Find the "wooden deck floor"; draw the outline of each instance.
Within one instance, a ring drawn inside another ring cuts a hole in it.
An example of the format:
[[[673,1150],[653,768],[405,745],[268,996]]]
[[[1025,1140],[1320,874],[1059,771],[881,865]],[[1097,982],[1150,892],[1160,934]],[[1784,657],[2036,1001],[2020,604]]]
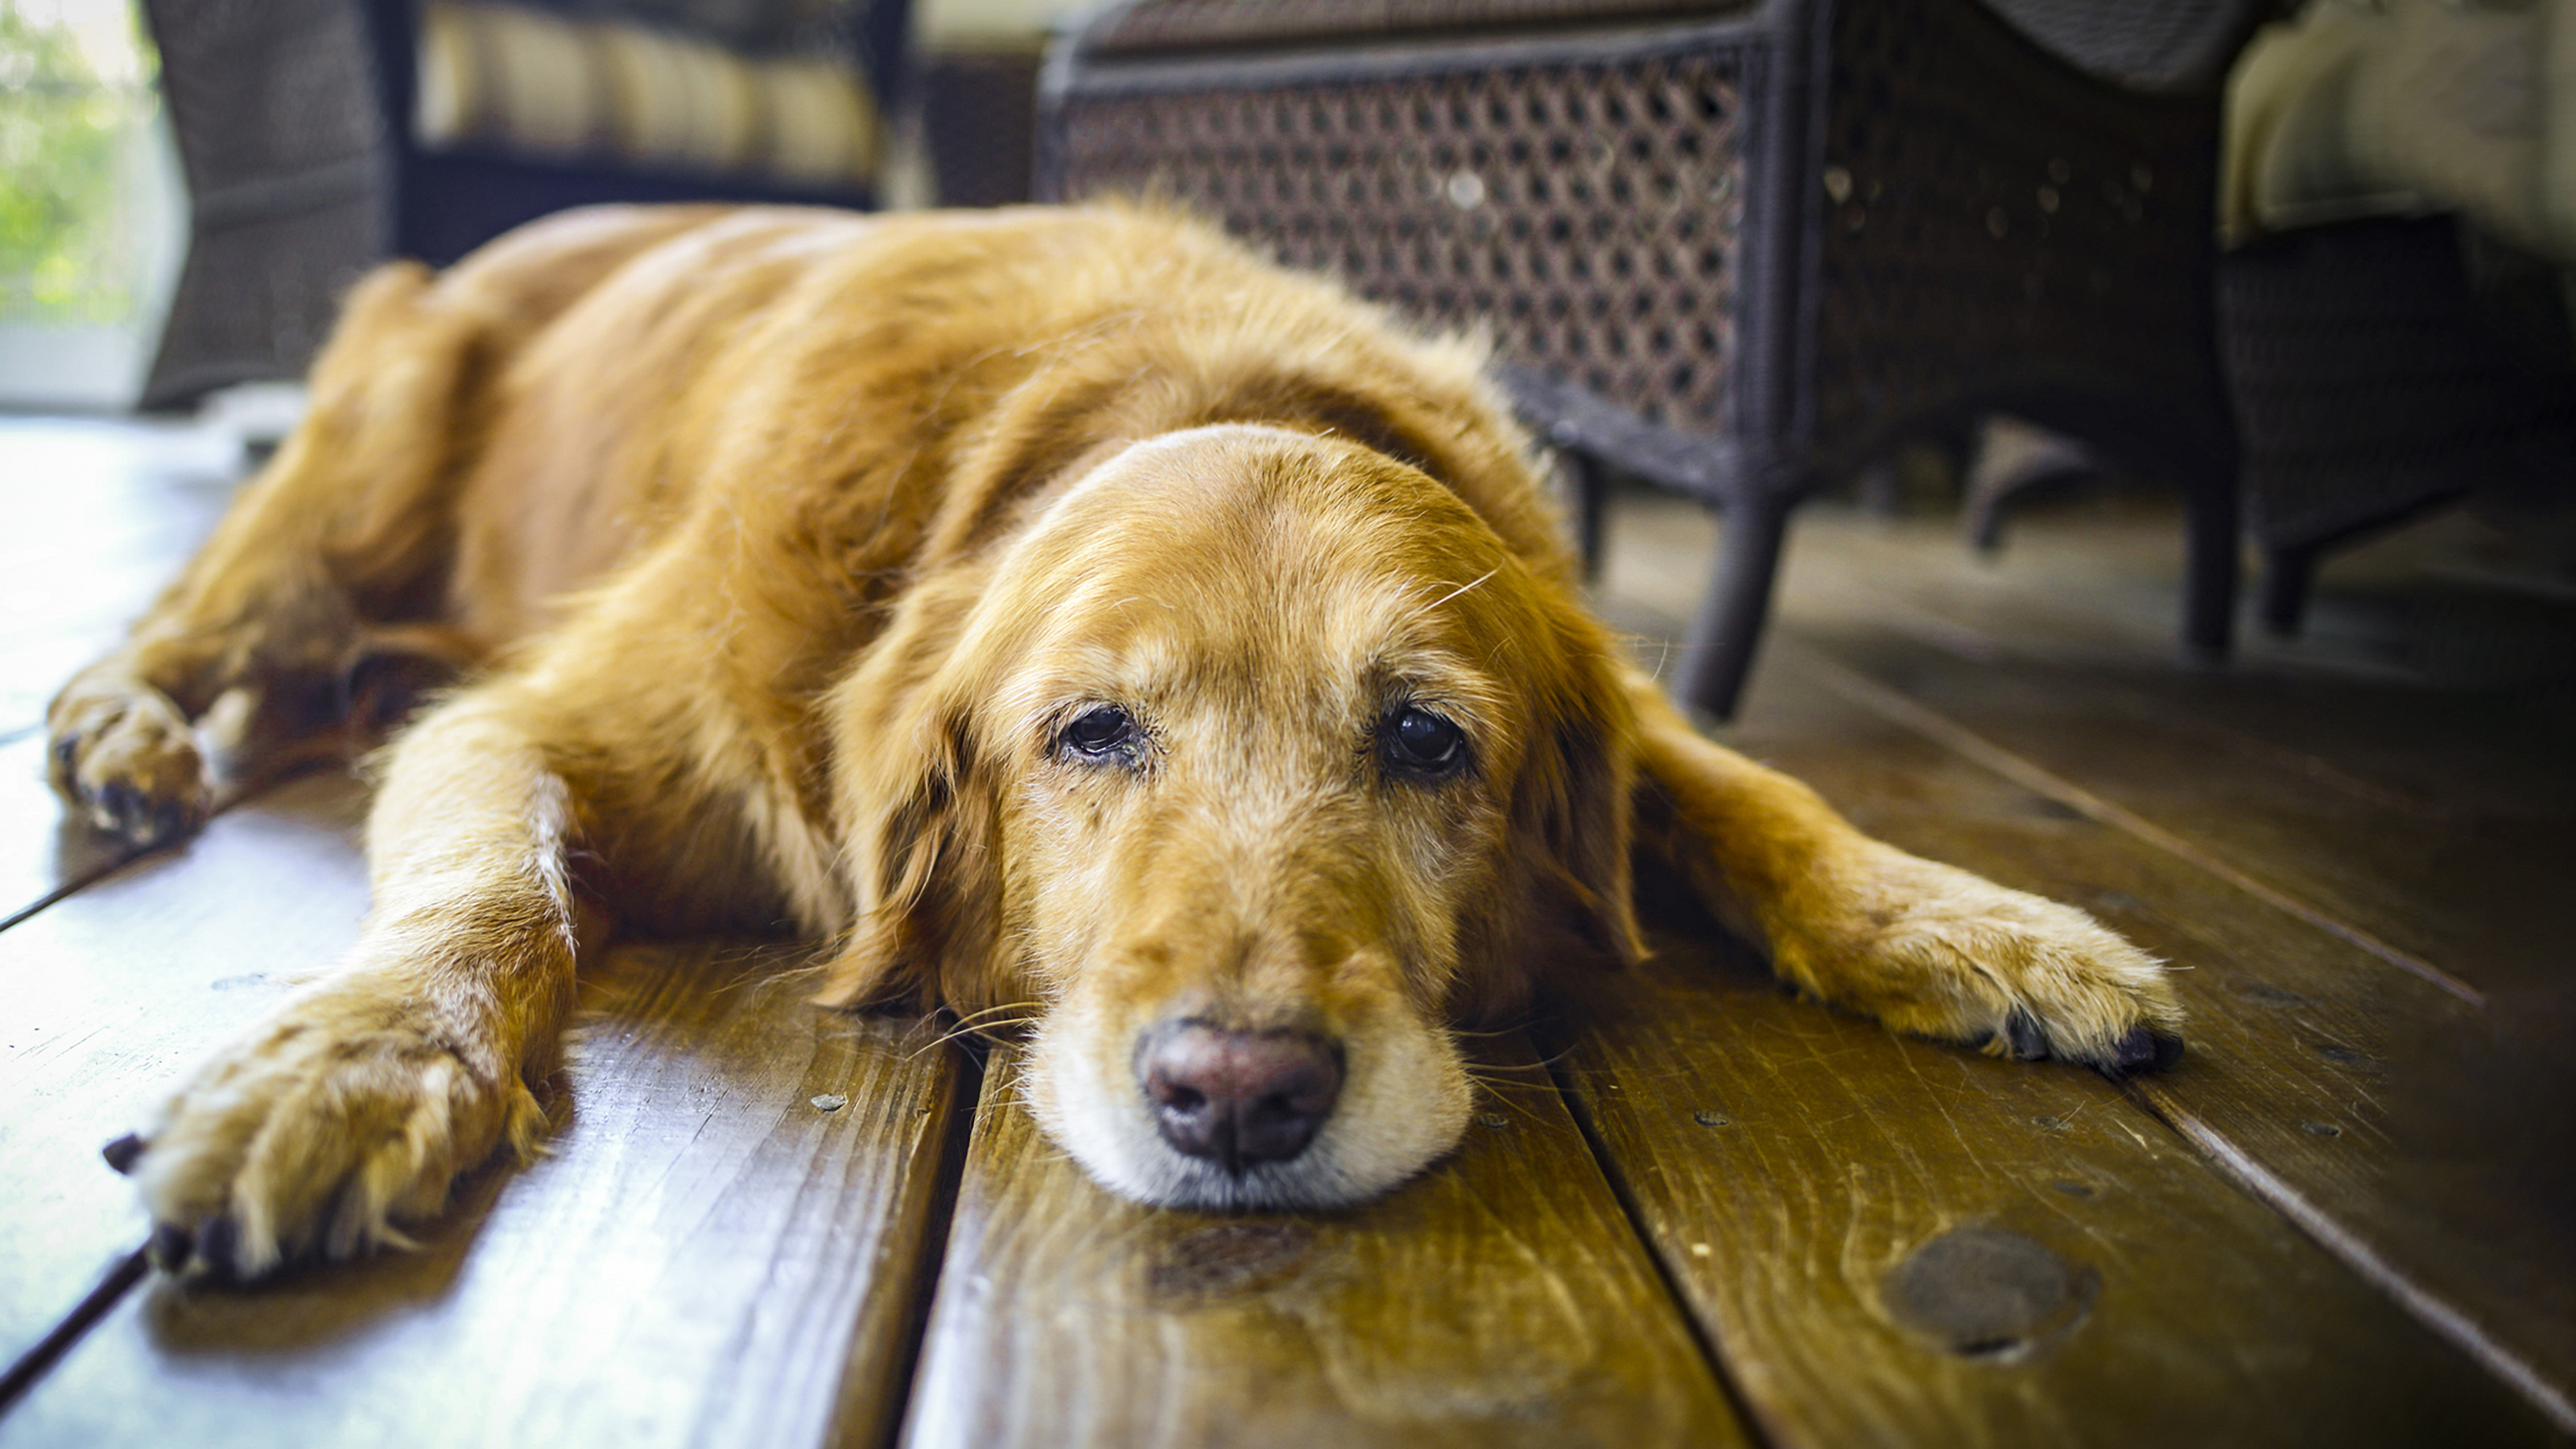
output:
[[[1227,1218],[1137,1209],[1095,1190],[1017,1106],[1012,1053],[977,1061],[925,1022],[826,1015],[804,1005],[793,951],[714,941],[621,949],[583,984],[585,1023],[547,1158],[474,1178],[421,1250],[247,1290],[174,1287],[139,1268],[143,1220],[97,1151],[183,1069],[350,941],[364,904],[355,784],[315,776],[247,794],[187,848],[121,864],[57,816],[37,781],[41,702],[165,577],[226,496],[234,458],[186,433],[24,420],[0,424],[0,1188],[0,1446],[35,1444],[1472,1444],[2505,1444],[2576,1433],[2576,1070],[2576,966],[2555,918],[2576,888],[2576,607],[2470,588],[2395,547],[2331,571],[2313,637],[2204,674],[2169,663],[2176,532],[2158,516],[2083,508],[2024,527],[1998,569],[1967,562],[1944,529],[1814,513],[1796,533],[1782,617],[1732,742],[1805,775],[1870,828],[1911,847],[2082,903],[2182,968],[2192,1050],[2176,1071],[2124,1088],[2074,1068],[1999,1064],[1792,1001],[1708,925],[1667,913],[1656,960],[1603,995],[1485,1044],[1487,1095],[1463,1151],[1417,1184],[1356,1212]],[[1632,499],[1620,509],[1603,607],[1653,648],[1688,607],[1711,526],[1688,507]]]

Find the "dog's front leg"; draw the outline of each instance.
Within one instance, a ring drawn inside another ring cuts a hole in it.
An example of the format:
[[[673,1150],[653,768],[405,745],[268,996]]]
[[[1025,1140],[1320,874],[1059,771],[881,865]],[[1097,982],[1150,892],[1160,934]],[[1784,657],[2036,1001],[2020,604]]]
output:
[[[403,1242],[398,1225],[435,1215],[456,1175],[485,1161],[504,1141],[526,1152],[544,1122],[533,1089],[553,1071],[573,988],[576,918],[565,862],[575,808],[565,784],[502,698],[487,690],[464,694],[428,717],[396,746],[369,825],[373,906],[351,961],[302,992],[208,1063],[168,1102],[132,1167],[154,1221],[153,1256],[173,1270],[194,1260],[217,1272],[252,1276],[299,1257],[347,1257],[382,1242]]]
[[[2116,1072],[2145,1068],[2177,1049],[2181,1011],[2158,963],[2083,912],[1899,850],[1860,832],[1802,784],[1702,738],[1642,673],[1632,673],[1628,689],[1639,713],[1642,774],[1639,829],[1663,849],[1731,928],[1768,949],[1776,973],[1808,994],[1870,1015],[1892,1028],[2026,1058],[2056,1056]]]

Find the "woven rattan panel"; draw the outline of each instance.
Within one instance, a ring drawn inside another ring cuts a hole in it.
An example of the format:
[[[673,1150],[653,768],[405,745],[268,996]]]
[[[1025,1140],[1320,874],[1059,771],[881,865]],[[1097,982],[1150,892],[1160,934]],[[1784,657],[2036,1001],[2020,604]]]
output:
[[[2540,475],[2568,489],[2576,414],[2562,381],[2532,367],[2479,323],[2450,219],[2373,220],[2306,229],[2230,254],[2221,270],[2226,359],[2243,433],[2246,526],[2265,547],[2289,547],[2330,540],[2433,499],[2479,487],[2515,488]]]
[[[1698,431],[1724,431],[1735,344],[1735,291],[1745,188],[1741,56],[1719,52],[1603,63],[1521,64],[1343,81],[1294,81],[1253,88],[1076,96],[1067,103],[1061,172],[1068,197],[1157,189],[1268,245],[1287,265],[1336,273],[1365,294],[1442,327],[1489,327],[1501,356],[1566,378],[1651,420]]]
[[[1890,419],[1930,412],[1967,392],[2011,383],[2053,386],[2138,401],[2206,399],[2216,386],[2208,317],[2215,104],[2138,96],[2092,83],[2031,50],[1968,0],[1894,0],[1837,12],[1826,146],[1819,329],[1813,384],[1815,437],[1854,437]]]
[[[1295,41],[1372,38],[1678,18],[1700,19],[1752,10],[1758,0],[1139,0],[1086,39],[1086,48],[1101,55],[1177,50],[1203,51]]]
[[[383,253],[381,205],[372,189],[345,201],[198,231],[192,243],[142,403],[153,408],[185,404],[210,389],[248,380],[294,377],[302,373],[328,333],[342,295]]]
[[[148,8],[154,36],[165,61],[161,82],[181,145],[190,190],[200,201],[232,188],[300,174],[373,154],[381,129],[356,6],[347,0],[153,0]]]

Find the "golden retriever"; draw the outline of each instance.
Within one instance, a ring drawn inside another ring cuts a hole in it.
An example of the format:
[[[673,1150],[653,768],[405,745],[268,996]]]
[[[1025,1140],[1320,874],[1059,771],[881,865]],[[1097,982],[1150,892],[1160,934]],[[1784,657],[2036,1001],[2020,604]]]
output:
[[[441,275],[398,262],[361,284],[313,375],[310,413],[123,647],[73,680],[51,707],[54,782],[76,810],[139,841],[192,828],[209,808],[194,721],[230,691],[317,727],[388,667],[429,658],[466,676],[389,747],[368,832],[374,903],[353,958],[201,1068],[142,1133],[110,1145],[154,1215],[156,1260],[252,1276],[299,1257],[352,1255],[439,1210],[457,1173],[538,1136],[582,946],[606,933],[791,927],[832,943],[825,1004],[899,1000],[971,1013],[1028,1002],[1033,1107],[1052,1136],[1109,1189],[1149,1203],[1219,1208],[1329,1207],[1390,1190],[1457,1142],[1471,1097],[1452,1027],[1513,1010],[1543,974],[1567,985],[1638,956],[1630,850],[1659,851],[1800,990],[1913,1033],[2130,1071],[2170,1050],[2179,1010],[2157,964],[2082,914],[1870,841],[1798,784],[1699,737],[1587,613],[1529,452],[1462,342],[1417,340],[1325,281],[1281,272],[1199,223],[1127,207],[872,218],[814,210],[681,208],[578,211],[519,230]]]

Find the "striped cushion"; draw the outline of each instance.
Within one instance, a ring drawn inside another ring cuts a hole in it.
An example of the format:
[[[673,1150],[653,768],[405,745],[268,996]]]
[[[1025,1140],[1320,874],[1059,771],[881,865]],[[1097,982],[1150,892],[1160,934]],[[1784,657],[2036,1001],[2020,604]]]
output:
[[[415,134],[425,149],[494,148],[550,159],[613,157],[635,165],[760,175],[783,184],[822,192],[866,185],[877,167],[880,133],[876,107],[860,74],[841,62],[807,58],[752,58],[696,38],[619,21],[566,17],[515,7],[430,0],[421,11]]]

